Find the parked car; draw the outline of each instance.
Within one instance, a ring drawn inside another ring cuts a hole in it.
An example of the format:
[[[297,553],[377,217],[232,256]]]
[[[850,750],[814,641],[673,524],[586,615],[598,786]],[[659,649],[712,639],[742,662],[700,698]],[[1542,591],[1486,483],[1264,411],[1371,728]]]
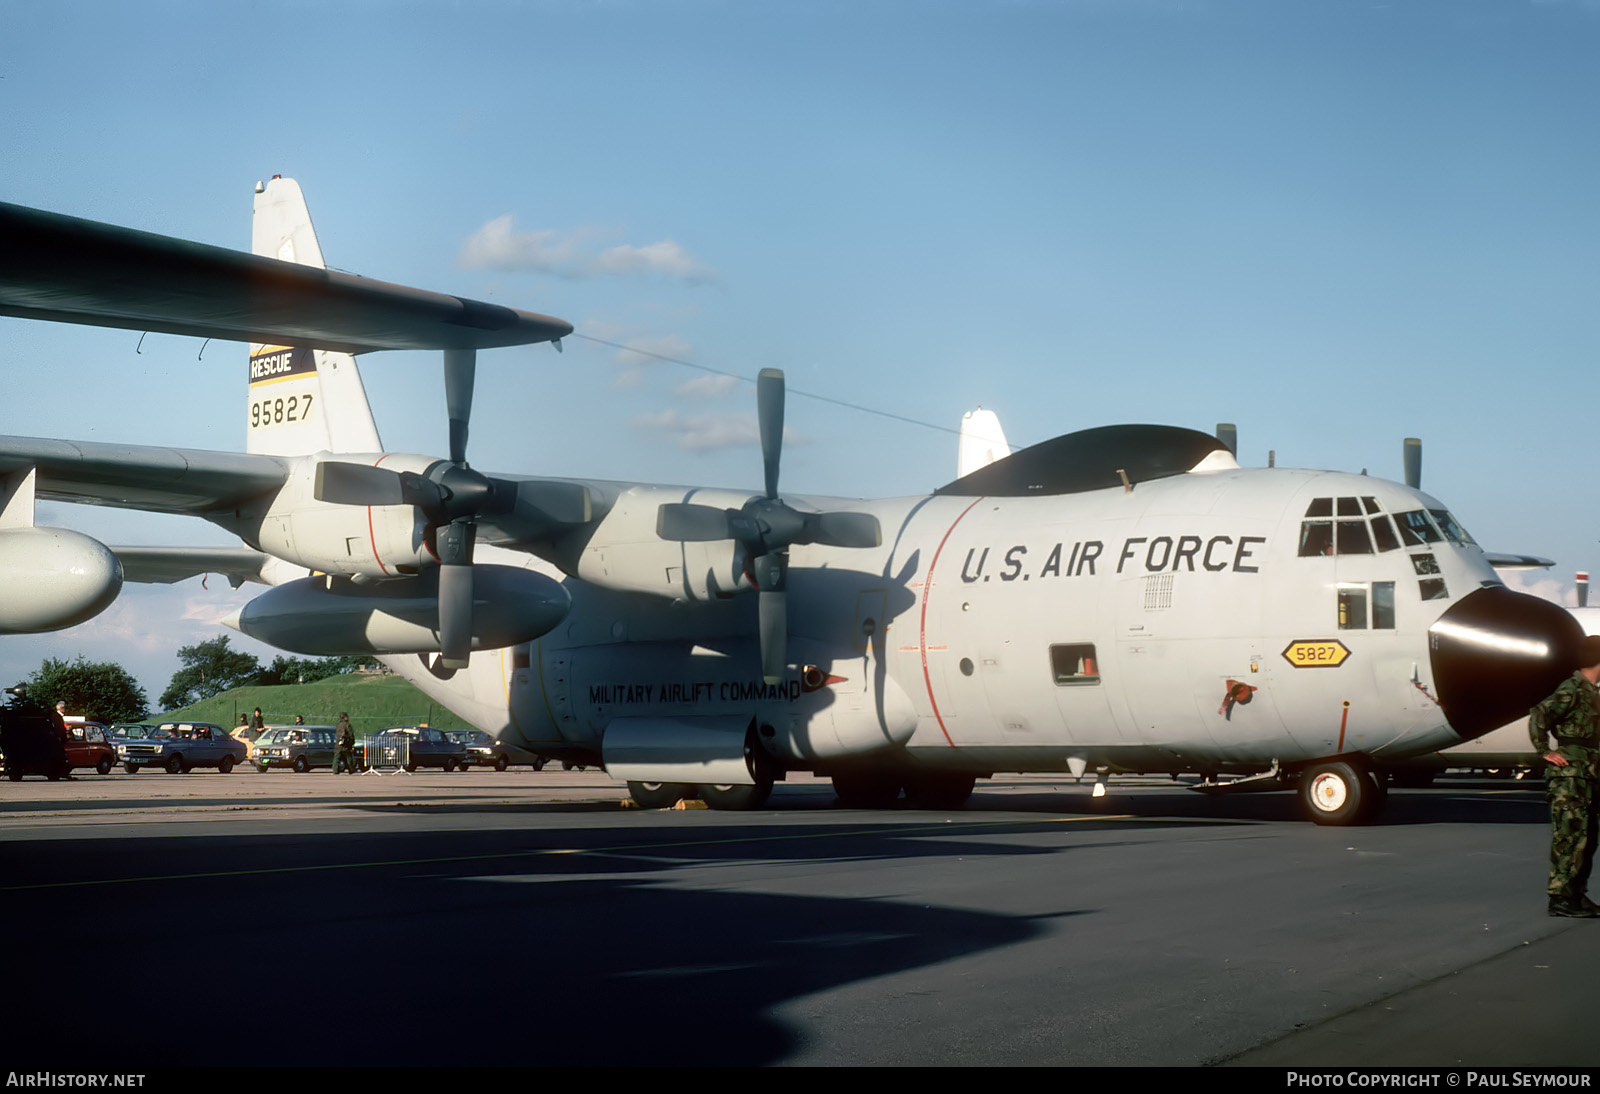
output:
[[[186,773],[196,767],[214,767],[225,774],[245,758],[246,745],[231,737],[223,727],[212,723],[194,722],[167,722],[159,725],[145,737],[119,740],[116,747],[126,773],[135,774],[143,767],[160,767],[172,774]]]
[[[315,767],[333,767],[337,749],[337,732],[334,726],[299,726],[267,727],[255,742],[254,762],[258,771],[265,773],[274,768],[292,768],[295,772],[304,773]]]
[[[117,761],[116,746],[108,741],[106,728],[103,724],[80,719],[66,720],[65,752],[70,768],[93,768],[99,775],[108,775]]]
[[[446,732],[445,736],[463,749],[463,767],[474,765],[493,768],[498,771],[505,771],[510,765],[531,765],[535,771],[541,770],[546,762],[546,758],[505,743],[480,730],[456,730]]]

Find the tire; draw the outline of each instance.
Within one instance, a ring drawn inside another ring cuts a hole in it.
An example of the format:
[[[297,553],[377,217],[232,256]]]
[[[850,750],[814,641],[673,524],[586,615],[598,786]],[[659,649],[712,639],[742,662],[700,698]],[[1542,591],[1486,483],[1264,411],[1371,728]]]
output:
[[[508,758],[503,753],[497,757],[493,768],[498,772],[505,772],[509,766]]]
[[[734,811],[759,809],[766,804],[772,789],[771,781],[750,785],[701,785],[697,788],[699,799],[712,809]]]
[[[267,765],[258,763],[255,766],[258,772],[262,774],[268,773],[270,769]]]
[[[140,768],[138,765],[131,763],[124,763],[124,769],[125,773],[131,775],[135,775],[139,772]]]
[[[181,754],[174,754],[166,760],[164,767],[167,773],[176,775],[184,773],[187,770],[184,764]]]
[[[1380,794],[1378,782],[1374,776],[1356,765],[1343,761],[1327,761],[1309,766],[1300,773],[1298,792],[1302,807],[1308,818],[1319,825],[1334,826],[1349,826],[1365,824],[1381,805],[1384,795]]]
[[[309,764],[305,756],[301,755],[296,757],[293,764],[293,770],[297,773],[307,773],[309,770]]]
[[[109,775],[114,765],[112,761],[109,757],[102,757],[95,769],[98,774],[103,776]]]
[[[235,765],[235,759],[231,756],[224,756],[220,761],[218,767],[219,774],[227,774],[231,772]]]
[[[414,762],[404,765],[404,770],[408,772],[413,772],[417,769],[417,765]]]
[[[940,772],[935,773],[929,772],[908,777],[905,781],[905,795],[915,808],[927,810],[948,810],[960,808],[971,796],[976,780],[973,776]]]
[[[537,757],[532,764],[532,769],[537,772],[543,770],[547,762],[547,760],[543,757]]]
[[[628,782],[629,796],[642,809],[659,809],[670,808],[691,794],[691,787],[687,784],[639,782]]]
[[[833,788],[841,804],[848,808],[879,809],[891,807],[900,794],[901,788],[900,778],[896,775],[877,771],[860,771],[835,774],[832,778]]]
[[[18,769],[12,769],[7,772],[7,775],[10,781],[19,782],[23,780],[23,772]]]
[[[572,771],[576,765],[570,761],[562,760],[562,767],[563,771]]]

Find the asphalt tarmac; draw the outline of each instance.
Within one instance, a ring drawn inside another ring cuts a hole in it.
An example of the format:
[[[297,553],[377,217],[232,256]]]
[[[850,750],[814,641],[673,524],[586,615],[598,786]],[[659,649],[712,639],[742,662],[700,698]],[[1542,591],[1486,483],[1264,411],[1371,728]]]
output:
[[[3,1030],[9,1069],[89,1070],[194,1065],[1122,1065],[1543,1066],[1600,1064],[1590,1011],[1600,970],[1600,922],[1547,918],[1543,893],[1549,828],[1540,785],[1448,778],[1429,790],[1392,792],[1383,824],[1350,830],[1308,824],[1286,793],[1208,799],[1157,780],[1127,780],[1098,802],[1067,779],[1007,776],[984,783],[962,811],[840,809],[826,782],[805,777],[775,790],[770,808],[754,813],[624,810],[624,789],[599,772],[256,775],[81,775],[72,782],[0,782],[0,925],[4,931]]]

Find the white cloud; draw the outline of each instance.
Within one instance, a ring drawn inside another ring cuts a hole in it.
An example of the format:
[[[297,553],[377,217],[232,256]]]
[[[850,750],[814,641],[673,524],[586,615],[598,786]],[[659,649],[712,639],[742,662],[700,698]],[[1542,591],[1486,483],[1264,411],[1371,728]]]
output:
[[[636,426],[656,430],[676,436],[676,447],[692,451],[709,451],[759,445],[759,428],[754,413],[737,412],[706,414],[685,414],[673,408],[655,413],[637,416],[631,422]],[[808,439],[785,426],[784,446],[805,445]]]
[[[600,276],[659,276],[695,285],[716,282],[716,272],[690,255],[681,245],[670,239],[639,246],[624,244],[602,247],[600,228],[586,227],[563,233],[552,229],[517,232],[512,213],[491,219],[467,238],[458,257],[458,265],[467,269],[532,270],[574,280]]]
[[[1573,607],[1576,603],[1574,582],[1553,576],[1546,571],[1523,570],[1519,571],[1501,571],[1499,575],[1510,589],[1538,597],[1565,607]]]
[[[740,378],[731,375],[707,374],[692,378],[677,387],[674,394],[683,398],[718,398],[726,395],[741,385]]]

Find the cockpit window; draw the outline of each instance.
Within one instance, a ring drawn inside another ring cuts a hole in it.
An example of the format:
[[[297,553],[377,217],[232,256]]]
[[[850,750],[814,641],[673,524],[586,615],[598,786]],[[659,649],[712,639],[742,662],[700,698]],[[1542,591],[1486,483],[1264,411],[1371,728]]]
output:
[[[1447,539],[1452,543],[1463,546],[1476,545],[1472,539],[1447,510],[1429,510]]]
[[[1305,521],[1302,525],[1302,530],[1298,555],[1302,557],[1331,556],[1333,553],[1332,522],[1325,520],[1320,521]]]
[[[1362,501],[1366,511],[1369,514],[1381,513],[1382,510],[1376,498],[1370,497],[1363,497]]]
[[[1408,546],[1418,546],[1439,541],[1443,538],[1425,511],[1415,510],[1398,514],[1397,518],[1403,542]]]
[[[1306,518],[1321,517],[1332,517],[1332,498],[1316,498],[1311,501],[1305,514]]]
[[[1337,501],[1337,512],[1339,516],[1362,516],[1362,511],[1359,499],[1354,497],[1339,497]]]
[[[1362,520],[1339,520],[1337,524],[1337,553],[1341,555],[1356,554],[1373,554],[1372,542],[1367,530],[1367,523]]]
[[[1392,523],[1386,515],[1379,514],[1373,517],[1372,528],[1379,552],[1385,552],[1398,549],[1400,544]]]

